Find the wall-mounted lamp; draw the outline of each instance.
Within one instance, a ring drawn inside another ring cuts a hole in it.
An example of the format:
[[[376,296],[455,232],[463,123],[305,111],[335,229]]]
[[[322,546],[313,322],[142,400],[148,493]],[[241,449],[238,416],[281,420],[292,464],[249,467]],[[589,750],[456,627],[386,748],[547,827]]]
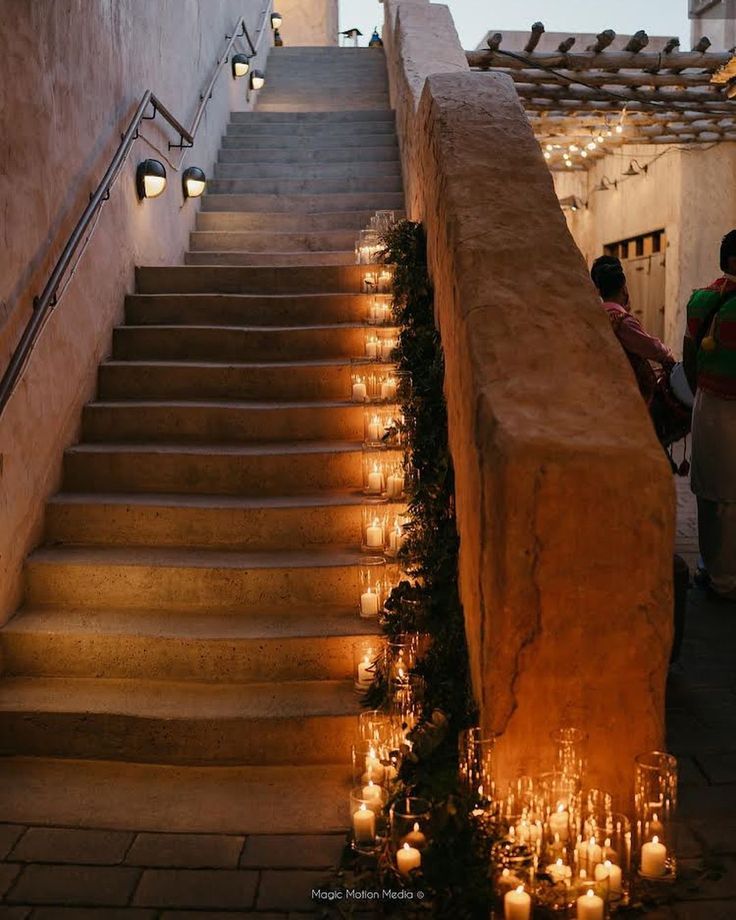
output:
[[[586,207],[585,203],[577,196],[572,195],[559,199],[559,203],[563,211],[565,210],[576,211],[581,210]]]
[[[259,70],[252,70],[250,77],[250,88],[253,90],[260,90],[264,86],[265,82],[265,77],[263,73]]]
[[[205,189],[206,183],[206,176],[204,172],[201,168],[194,166],[190,166],[182,173],[182,182],[183,194],[185,199],[198,197],[202,195]]]
[[[167,182],[166,171],[162,163],[154,159],[146,159],[139,164],[136,173],[136,186],[138,195],[140,199],[159,197],[165,190]]]
[[[275,11],[271,13],[270,19],[271,23],[271,27],[273,30],[277,30],[282,26],[283,18],[280,13]]]
[[[603,176],[600,182],[593,190],[602,192],[607,191],[613,189],[617,189],[618,185],[618,180],[611,180],[607,177]]]
[[[233,78],[236,79],[247,75],[250,69],[250,61],[248,56],[243,53],[235,53],[231,59],[231,66]]]
[[[636,176],[642,173],[646,174],[648,171],[648,164],[642,165],[636,160],[631,160],[628,169],[622,174],[625,176]]]

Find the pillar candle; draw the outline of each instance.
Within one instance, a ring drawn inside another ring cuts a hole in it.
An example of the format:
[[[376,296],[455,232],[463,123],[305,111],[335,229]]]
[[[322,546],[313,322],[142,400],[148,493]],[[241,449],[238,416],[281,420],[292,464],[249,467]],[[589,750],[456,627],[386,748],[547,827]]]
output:
[[[419,850],[413,847],[407,842],[398,850],[396,855],[397,861],[397,866],[401,875],[408,876],[411,871],[421,865],[421,855]]]
[[[381,383],[381,400],[393,400],[396,396],[396,381],[392,378],[388,378]]]
[[[365,803],[361,803],[360,807],[353,814],[353,830],[356,842],[359,844],[372,844],[375,839],[375,813],[367,807]]]
[[[609,859],[595,867],[595,881],[601,881],[608,877],[609,893],[612,897],[616,898],[620,897],[622,889],[622,872],[620,867],[614,864]]]
[[[411,847],[414,847],[420,851],[426,847],[426,837],[420,830],[419,824],[416,821],[413,826],[413,830],[404,837],[401,841],[402,845],[407,844]]]
[[[380,807],[382,804],[382,796],[381,787],[375,784],[371,778],[363,788],[362,795],[368,807],[372,809],[376,806]]]
[[[552,879],[554,883],[559,883],[570,879],[572,875],[571,867],[564,864],[563,859],[559,858],[554,864],[547,865],[546,872]]]
[[[390,532],[389,539],[389,550],[392,555],[397,555],[403,545],[404,539],[403,531],[400,525],[398,525]]]
[[[641,855],[641,871],[642,875],[654,878],[661,877],[666,874],[666,859],[667,851],[665,846],[660,842],[658,837],[654,836],[651,842],[646,843],[642,846]]]
[[[367,488],[370,493],[380,493],[383,488],[383,476],[381,471],[377,464],[374,465],[368,476],[368,481]]]
[[[364,382],[355,382],[352,387],[352,401],[357,402],[365,402],[367,397],[367,389]]]
[[[404,479],[403,474],[394,474],[396,473],[388,475],[386,488],[387,496],[391,498],[399,498],[403,492],[404,484]]]
[[[604,920],[604,903],[603,899],[596,895],[591,888],[586,894],[577,899],[577,920]]]
[[[505,920],[529,920],[531,913],[531,896],[525,891],[522,885],[504,895],[504,914]]]
[[[374,359],[378,357],[380,345],[379,340],[376,338],[366,339],[366,356],[369,358]]]
[[[370,441],[378,442],[381,438],[381,434],[382,430],[379,416],[375,415],[371,419],[368,426],[368,437]]]
[[[357,681],[359,688],[366,689],[371,685],[373,678],[373,665],[371,659],[371,653],[367,652],[362,660],[358,665]]]
[[[384,530],[378,519],[374,518],[370,526],[366,527],[366,546],[373,548],[382,547],[384,544]]]
[[[569,815],[563,804],[559,804],[556,811],[551,814],[549,820],[549,824],[550,832],[554,835],[559,835],[559,839],[563,841],[567,841],[569,834]]]
[[[378,597],[376,593],[369,587],[368,590],[361,595],[361,615],[364,617],[374,617],[378,615],[379,608]]]

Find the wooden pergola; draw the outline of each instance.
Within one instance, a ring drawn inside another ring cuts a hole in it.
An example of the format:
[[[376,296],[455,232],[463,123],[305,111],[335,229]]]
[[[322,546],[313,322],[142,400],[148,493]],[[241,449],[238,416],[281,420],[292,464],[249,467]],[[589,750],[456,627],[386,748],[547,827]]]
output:
[[[544,24],[535,22],[523,51],[504,50],[501,32],[487,37],[488,48],[465,52],[471,69],[509,74],[514,83],[551,169],[586,169],[597,159],[625,144],[707,144],[736,140],[736,51],[709,52],[710,41],[703,37],[690,52],[679,51],[679,39],[671,38],[661,51],[646,51],[650,39],[644,30],[636,33],[621,50],[610,49],[617,35],[610,29],[598,34],[594,43],[576,50],[576,37],[567,37],[553,52],[536,50],[544,30]]]

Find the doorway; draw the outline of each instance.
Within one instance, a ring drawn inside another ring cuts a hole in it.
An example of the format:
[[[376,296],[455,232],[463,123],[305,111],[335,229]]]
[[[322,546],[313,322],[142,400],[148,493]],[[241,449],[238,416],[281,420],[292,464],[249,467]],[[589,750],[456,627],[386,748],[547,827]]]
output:
[[[665,289],[666,259],[666,242],[664,230],[657,230],[652,232],[605,245],[604,253],[620,258],[627,279],[632,314],[637,317],[646,331],[660,339],[664,338],[666,294]]]

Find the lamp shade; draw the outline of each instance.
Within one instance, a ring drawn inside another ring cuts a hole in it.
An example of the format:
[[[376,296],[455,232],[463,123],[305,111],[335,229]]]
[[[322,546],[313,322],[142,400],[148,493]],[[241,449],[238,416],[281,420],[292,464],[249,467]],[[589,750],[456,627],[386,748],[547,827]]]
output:
[[[250,64],[249,57],[243,53],[237,53],[232,56],[231,65],[233,78],[239,78],[247,75],[250,69]]]
[[[164,192],[167,182],[166,171],[163,165],[160,161],[153,159],[146,159],[139,164],[136,173],[136,186],[138,195],[141,200],[145,198],[155,198],[159,196]]]
[[[206,176],[204,172],[201,168],[195,166],[191,166],[186,169],[182,175],[182,179],[183,193],[185,198],[192,198],[201,196],[205,190],[206,182]]]
[[[254,90],[259,90],[264,86],[265,82],[265,76],[262,71],[258,70],[252,70],[250,78],[250,88]]]
[[[271,28],[275,30],[279,29],[282,26],[283,18],[280,13],[275,11],[271,13],[270,22],[271,20]]]

